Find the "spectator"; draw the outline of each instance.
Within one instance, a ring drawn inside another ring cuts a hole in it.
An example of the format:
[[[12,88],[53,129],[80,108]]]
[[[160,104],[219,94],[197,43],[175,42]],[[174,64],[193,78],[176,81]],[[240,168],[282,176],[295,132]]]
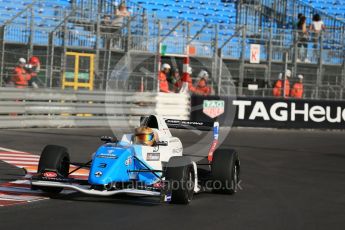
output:
[[[273,92],[273,96],[276,97],[281,97],[281,89],[283,84],[282,83],[282,73],[280,73],[278,77],[278,79],[274,85]]]
[[[190,92],[194,92],[195,90],[194,86],[193,85],[191,76],[192,74],[192,68],[189,66],[187,66],[187,67],[184,71],[181,81],[182,86],[181,87],[180,92],[183,93]]]
[[[171,67],[170,65],[165,63],[164,65],[163,63],[161,70],[159,74],[159,84],[160,92],[170,93],[169,92],[169,85],[167,79],[167,73],[168,75],[171,69]]]
[[[31,78],[29,82],[29,86],[33,87],[34,88],[38,88],[37,78],[39,71],[40,73],[40,68],[41,66],[39,58],[35,56],[33,56],[29,59],[29,63],[25,66],[27,73],[31,75]]]
[[[299,53],[297,61],[299,61],[308,62],[307,58],[308,38],[308,33],[306,23],[306,18],[305,16],[301,16],[300,18],[297,26],[298,30],[298,51],[299,49],[298,55]]]
[[[303,84],[303,75],[298,75],[298,80],[299,78],[298,82],[296,82],[293,86],[292,90],[291,91],[291,97],[299,99],[303,98],[304,87]]]
[[[31,75],[28,73],[27,72],[25,68],[26,62],[27,61],[23,58],[20,58],[19,61],[18,65],[14,68],[14,73],[12,78],[12,82],[13,82],[16,88],[26,88],[31,78]]]
[[[116,27],[117,28],[121,28],[123,26],[124,20],[125,17],[129,17],[130,16],[130,12],[127,11],[127,7],[126,7],[125,3],[121,3],[118,8],[115,12],[115,18],[112,22],[112,26]]]
[[[207,96],[211,94],[211,87],[207,85],[207,82],[209,78],[209,75],[207,71],[203,70],[201,70],[198,76],[198,81],[196,86],[195,89],[194,93],[198,95],[200,95]]]
[[[290,93],[290,83],[288,78],[292,77],[291,76],[291,70],[286,70],[285,74],[284,79],[282,79],[283,75],[281,74],[280,74],[276,83],[273,89],[273,96],[277,97],[281,97],[283,93],[284,89],[285,90],[284,97],[289,97]]]
[[[171,85],[172,91],[176,93],[179,92],[180,89],[182,84],[181,79],[180,72],[179,74],[179,69],[175,68],[172,73],[168,80]]]
[[[297,22],[294,23],[294,29],[298,29],[298,24],[299,22],[301,17],[304,16],[302,13],[299,13],[297,17]]]
[[[317,54],[317,51],[314,49],[317,49],[317,45],[319,41],[320,35],[323,30],[324,32],[326,28],[323,21],[322,22],[321,18],[319,14],[314,14],[312,19],[312,23],[310,26],[310,30],[312,33],[312,40],[313,44],[314,54]]]
[[[106,34],[114,32],[112,29],[113,25],[112,27],[112,21],[110,15],[104,15],[103,20],[101,22],[101,32],[104,33],[108,33]]]

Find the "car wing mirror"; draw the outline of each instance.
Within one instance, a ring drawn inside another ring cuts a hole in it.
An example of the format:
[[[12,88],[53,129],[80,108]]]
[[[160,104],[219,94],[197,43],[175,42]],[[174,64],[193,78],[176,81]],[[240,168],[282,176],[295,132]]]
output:
[[[116,137],[104,136],[103,136],[99,139],[102,139],[100,140],[106,143],[114,143],[118,141]]]

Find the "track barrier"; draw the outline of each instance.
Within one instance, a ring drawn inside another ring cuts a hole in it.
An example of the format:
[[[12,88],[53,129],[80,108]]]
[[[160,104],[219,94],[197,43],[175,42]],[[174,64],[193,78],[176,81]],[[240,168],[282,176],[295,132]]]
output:
[[[137,126],[141,116],[153,114],[161,115],[168,118],[189,120],[190,111],[190,97],[186,94],[174,94],[143,92],[115,92],[83,91],[40,89],[28,89],[0,88],[0,128],[16,128],[39,127],[105,127],[111,125],[115,125],[119,127]]]

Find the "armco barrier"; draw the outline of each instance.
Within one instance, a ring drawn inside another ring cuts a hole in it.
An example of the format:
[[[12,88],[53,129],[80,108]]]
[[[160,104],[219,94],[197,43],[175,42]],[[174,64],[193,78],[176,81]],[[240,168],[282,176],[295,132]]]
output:
[[[225,100],[225,113],[219,117],[220,124],[224,126],[260,127],[283,128],[296,128],[313,129],[317,128],[326,129],[345,129],[345,101],[308,100],[304,100],[265,98],[239,97],[240,98],[226,97],[222,97],[222,98],[214,96],[210,97],[205,97],[193,96],[191,100],[192,107],[191,120],[210,121],[210,118],[203,113],[203,100]]]
[[[111,125],[120,127],[137,126],[141,116],[153,114],[161,115],[168,118],[183,119],[189,119],[190,111],[190,97],[185,94],[148,93],[114,92],[77,91],[42,89],[28,89],[0,88],[0,128],[46,127],[103,127]]]

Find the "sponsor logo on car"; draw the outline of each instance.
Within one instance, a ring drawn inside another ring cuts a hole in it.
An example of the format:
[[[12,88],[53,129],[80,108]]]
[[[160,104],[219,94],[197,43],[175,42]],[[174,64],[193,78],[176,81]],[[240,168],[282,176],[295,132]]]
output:
[[[112,159],[116,159],[119,157],[117,155],[111,154],[100,154],[96,156],[98,157],[96,158],[105,158]]]
[[[125,162],[125,165],[128,166],[132,164],[132,157],[131,156],[127,158]]]
[[[155,152],[153,153],[147,153],[147,155],[146,160],[149,161],[159,161],[160,159],[160,153]]]
[[[101,163],[97,166],[100,168],[106,168],[107,166],[107,164],[105,163]]]
[[[102,176],[102,172],[101,171],[97,171],[96,173],[95,171],[95,176],[97,177],[101,177]]]
[[[59,175],[55,172],[44,172],[43,175],[43,177],[51,178],[55,178]]]

